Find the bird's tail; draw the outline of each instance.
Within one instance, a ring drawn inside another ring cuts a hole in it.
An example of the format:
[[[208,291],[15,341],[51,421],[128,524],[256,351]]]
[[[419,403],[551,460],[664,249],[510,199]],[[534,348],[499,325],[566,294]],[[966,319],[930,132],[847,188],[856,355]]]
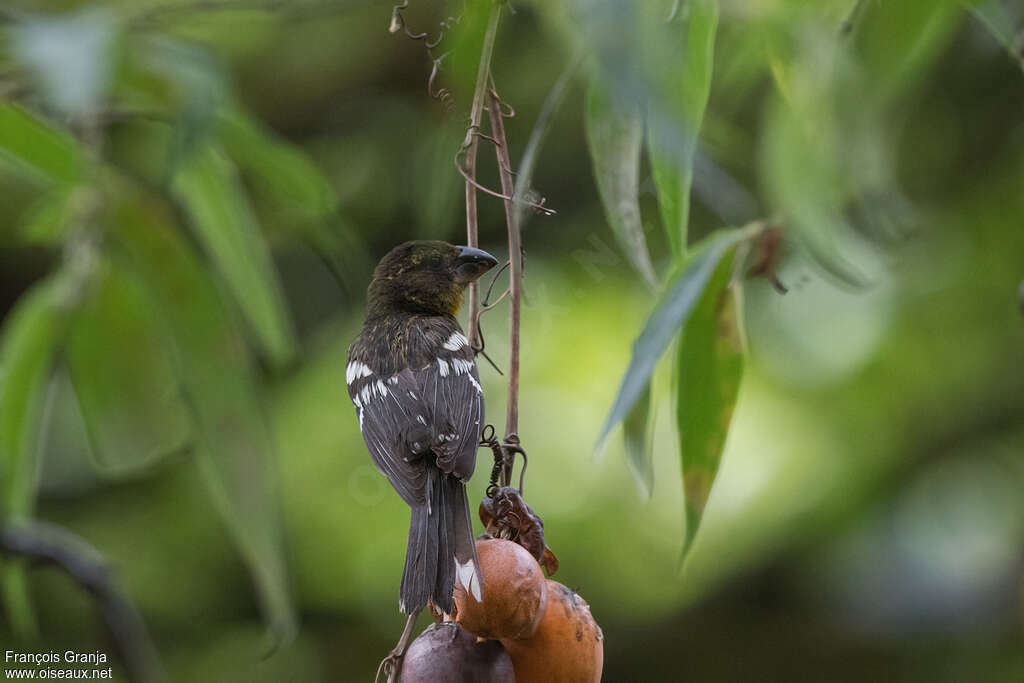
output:
[[[429,599],[441,611],[450,614],[454,611],[453,592],[456,580],[479,602],[482,598],[482,587],[465,486],[456,476],[444,474],[433,468],[428,468],[426,505],[412,507],[411,519],[405,565],[400,590],[400,608],[406,615],[423,608]]]

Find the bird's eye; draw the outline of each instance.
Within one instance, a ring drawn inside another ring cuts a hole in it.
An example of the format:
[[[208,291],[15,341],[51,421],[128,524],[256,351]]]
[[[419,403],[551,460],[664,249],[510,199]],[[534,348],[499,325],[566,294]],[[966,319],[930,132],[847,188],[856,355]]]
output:
[[[416,259],[417,266],[422,269],[435,269],[441,265],[441,260],[439,256],[433,253],[425,253],[420,255],[420,258]]]

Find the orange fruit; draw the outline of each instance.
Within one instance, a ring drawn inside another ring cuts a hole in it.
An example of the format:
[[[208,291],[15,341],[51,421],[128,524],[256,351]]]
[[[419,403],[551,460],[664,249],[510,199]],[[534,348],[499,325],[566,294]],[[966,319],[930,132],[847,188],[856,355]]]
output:
[[[527,550],[514,542],[502,539],[481,539],[476,542],[477,553],[483,578],[482,601],[478,602],[461,584],[456,585],[454,596],[456,607],[456,622],[468,631],[482,638],[525,638],[533,634],[541,620],[546,602],[547,585],[540,566]]]
[[[603,634],[590,612],[589,604],[572,590],[554,580],[547,580],[547,605],[541,620],[533,635],[525,638],[500,638],[511,659],[517,683],[596,683],[600,681],[603,667]]]

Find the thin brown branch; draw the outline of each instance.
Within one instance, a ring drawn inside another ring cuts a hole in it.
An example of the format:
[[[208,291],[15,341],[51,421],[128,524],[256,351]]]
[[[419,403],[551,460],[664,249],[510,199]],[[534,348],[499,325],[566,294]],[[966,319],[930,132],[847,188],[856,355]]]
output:
[[[515,182],[511,170],[511,164],[504,124],[500,99],[492,92],[489,97],[488,106],[492,135],[499,143],[495,148],[503,192],[508,198],[504,201],[508,235],[509,251],[510,344],[509,376],[505,439],[506,444],[518,444],[518,412],[520,361],[520,304],[522,285],[522,245],[520,231],[512,198],[515,191]]]
[[[466,179],[465,190],[467,245],[471,247],[477,247],[479,243],[478,234],[478,223],[476,169],[478,138],[474,133],[479,130],[481,124],[484,101],[501,7],[499,3],[493,3],[483,43],[472,105],[470,113],[470,122],[462,146],[465,156],[464,162],[460,164],[456,154],[456,166]],[[468,295],[469,327],[467,337],[472,348],[479,349],[479,283],[473,282],[469,287]]]
[[[476,167],[477,139],[473,137],[470,147],[466,151],[465,167],[456,165],[466,180],[465,185],[465,193],[467,236],[467,245],[471,247],[477,247],[479,242],[478,237],[477,186],[475,181]],[[468,292],[469,327],[467,333],[470,346],[475,349],[479,349],[479,284],[474,281],[469,285]]]

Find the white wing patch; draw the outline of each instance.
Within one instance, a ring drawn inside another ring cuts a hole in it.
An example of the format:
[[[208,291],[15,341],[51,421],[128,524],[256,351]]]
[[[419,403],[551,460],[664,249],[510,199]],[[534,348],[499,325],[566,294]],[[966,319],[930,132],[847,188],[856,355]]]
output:
[[[349,386],[358,378],[371,376],[372,371],[368,366],[358,360],[349,362],[346,369],[346,381]]]
[[[443,345],[444,348],[450,351],[457,351],[460,349],[469,345],[468,338],[460,332],[457,331],[452,333],[448,340]]]
[[[461,584],[474,598],[478,602],[482,602],[482,594],[474,563],[471,558],[464,563],[459,563],[457,557],[455,558],[456,568],[456,574],[457,582]]]
[[[388,389],[383,380],[378,380],[374,382],[367,382],[353,400],[357,407],[364,407],[369,404],[370,400],[378,398],[383,399],[389,395]]]
[[[439,358],[437,360],[439,368],[439,372],[441,377],[448,377],[450,369],[449,368],[448,362],[443,359]]]
[[[474,366],[473,361],[464,359],[454,358],[451,360],[452,372],[456,375],[466,374],[468,378],[476,390],[482,393],[482,387],[472,374],[472,370]],[[448,373],[443,371],[441,376],[447,376]],[[439,364],[441,362],[439,358]]]
[[[455,374],[469,373],[473,367],[473,361],[469,360],[455,358],[451,360]]]

